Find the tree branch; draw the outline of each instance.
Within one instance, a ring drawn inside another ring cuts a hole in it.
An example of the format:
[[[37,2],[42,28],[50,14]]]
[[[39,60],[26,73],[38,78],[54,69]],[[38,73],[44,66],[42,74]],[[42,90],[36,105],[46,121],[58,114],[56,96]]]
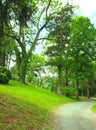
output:
[[[22,42],[18,39],[20,38],[18,38],[14,35],[7,34],[5,35],[14,39],[19,43]]]
[[[39,26],[40,20],[45,10],[45,8],[42,9],[44,10],[42,10],[38,20],[37,27],[39,31]]]
[[[47,14],[46,16],[46,21],[45,22],[38,31],[34,40],[32,43],[32,44],[28,52],[28,55],[27,56],[29,57],[31,52],[32,52],[33,49],[37,41],[41,31],[45,28],[49,20],[48,18],[47,20]],[[49,0],[49,2],[46,9],[46,15],[47,13],[51,2],[51,0]]]
[[[14,35],[8,34],[4,34],[7,36],[12,38],[16,40],[21,48],[25,48],[24,47],[22,43],[19,38],[20,37],[18,37]]]
[[[46,12],[46,19],[48,16],[48,10],[51,3],[51,0],[49,0],[48,7],[47,5]]]
[[[49,38],[39,38],[36,40],[53,40],[55,39]]]

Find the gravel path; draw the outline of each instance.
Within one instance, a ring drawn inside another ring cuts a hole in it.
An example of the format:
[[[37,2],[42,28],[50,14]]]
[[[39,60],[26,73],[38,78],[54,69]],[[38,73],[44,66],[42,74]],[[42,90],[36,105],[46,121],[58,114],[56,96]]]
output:
[[[55,121],[54,121],[56,125],[55,126],[54,130],[96,130],[96,114],[94,114],[91,110],[92,105],[95,103],[96,103],[96,102],[75,102],[77,103],[72,103],[65,105],[58,109],[58,110],[55,115]]]

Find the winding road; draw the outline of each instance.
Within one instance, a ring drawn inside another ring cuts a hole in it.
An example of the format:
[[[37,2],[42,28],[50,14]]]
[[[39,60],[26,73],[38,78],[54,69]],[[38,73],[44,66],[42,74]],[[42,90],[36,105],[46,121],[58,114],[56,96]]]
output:
[[[63,106],[58,109],[58,111],[56,111],[55,118],[55,126],[54,130],[96,130],[96,114],[94,114],[91,110],[92,105],[96,103],[96,102],[90,101],[92,102],[87,102],[88,101],[84,102],[77,102],[68,104]]]

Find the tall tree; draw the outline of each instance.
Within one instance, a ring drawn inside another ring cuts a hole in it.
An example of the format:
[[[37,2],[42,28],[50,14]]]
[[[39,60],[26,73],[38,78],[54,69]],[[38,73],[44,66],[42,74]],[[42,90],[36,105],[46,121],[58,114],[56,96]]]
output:
[[[64,63],[67,59],[67,47],[69,43],[70,39],[69,40],[70,32],[70,28],[69,24],[71,20],[73,13],[74,7],[68,3],[66,5],[57,11],[57,16],[55,16],[55,17],[49,24],[47,28],[48,28],[50,33],[48,37],[52,39],[53,45],[49,46],[47,50],[46,54],[49,55],[50,59],[49,64],[52,65],[57,66],[58,70],[58,80],[57,93],[60,95],[62,92],[62,86],[63,86],[62,82],[63,78],[62,80],[62,75],[64,64]],[[66,67],[66,75],[67,75],[68,71],[67,66]],[[68,79],[67,76],[66,77],[67,82],[66,80],[67,84],[68,83]]]
[[[10,15],[10,16],[12,19],[11,23],[12,27],[13,28],[9,28],[10,30],[9,34],[6,35],[10,37],[11,37],[16,40],[15,44],[15,48],[14,48],[16,52],[16,60],[19,72],[19,77],[21,82],[25,83],[25,79],[27,67],[27,64],[32,52],[34,49],[35,45],[36,45],[41,32],[45,27],[47,24],[49,20],[49,13],[48,15],[49,8],[51,4],[51,0],[44,1],[32,0],[25,0],[21,1],[17,0],[18,1],[12,1],[10,0],[11,4],[11,8],[12,12]],[[39,9],[39,13],[38,11]],[[51,13],[50,14],[51,16]]]
[[[96,54],[95,49],[96,45],[95,44],[95,37],[96,31],[92,23],[91,23],[89,18],[81,16],[77,16],[74,18],[73,19],[71,23],[71,33],[70,37],[71,41],[70,46],[70,53],[73,58],[73,70],[75,71],[73,71],[75,75],[76,83],[76,93],[77,91],[76,97],[79,98],[79,82],[82,77],[80,73],[84,71],[84,67],[87,67],[90,62],[94,59]],[[89,71],[87,72],[91,73],[90,69]],[[89,70],[90,68],[90,67],[88,68]],[[84,73],[83,74],[84,76]]]
[[[4,41],[4,29],[8,19],[7,18],[7,9],[8,9],[6,1],[0,0],[0,66],[5,66],[5,49],[6,45]]]

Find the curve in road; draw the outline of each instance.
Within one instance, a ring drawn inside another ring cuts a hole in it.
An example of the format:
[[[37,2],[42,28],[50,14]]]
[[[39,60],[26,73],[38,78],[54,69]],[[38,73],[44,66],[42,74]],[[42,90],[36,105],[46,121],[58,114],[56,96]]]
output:
[[[96,103],[96,102],[74,102],[76,103],[72,103],[62,106],[59,110],[58,108],[58,112],[57,110],[55,116],[55,121],[54,121],[56,125],[54,129],[55,130],[96,130],[96,116],[91,110],[92,105]]]

